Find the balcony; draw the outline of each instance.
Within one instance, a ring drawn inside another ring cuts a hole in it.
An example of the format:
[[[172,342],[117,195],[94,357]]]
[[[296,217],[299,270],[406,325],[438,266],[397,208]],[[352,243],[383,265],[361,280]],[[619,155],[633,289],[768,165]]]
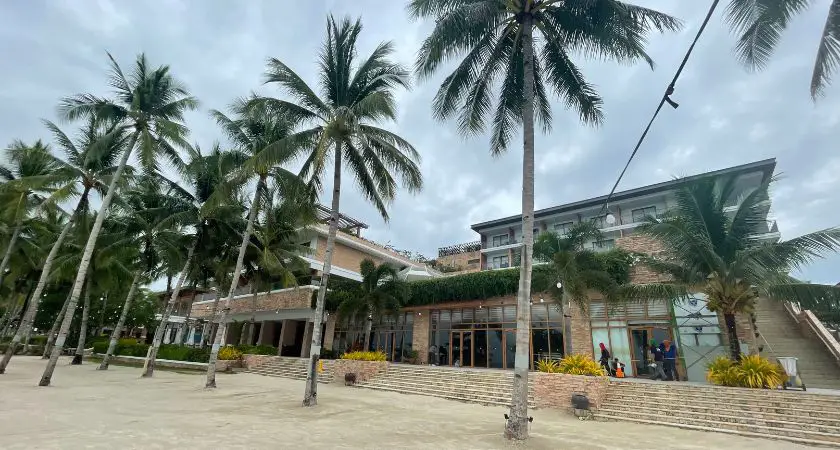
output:
[[[509,263],[500,263],[496,264],[490,263],[488,263],[484,265],[483,270],[493,270],[506,269],[512,267],[514,267]]]
[[[522,243],[512,239],[507,241],[507,243],[495,246],[490,246],[486,248],[481,248],[481,253],[493,252],[498,251],[521,247]]]

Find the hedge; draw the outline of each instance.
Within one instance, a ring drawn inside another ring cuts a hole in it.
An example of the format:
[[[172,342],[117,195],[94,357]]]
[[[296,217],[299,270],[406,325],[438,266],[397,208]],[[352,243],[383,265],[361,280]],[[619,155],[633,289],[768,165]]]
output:
[[[181,346],[174,344],[162,344],[158,351],[157,359],[197,362],[203,362],[205,363],[209,361],[209,348],[196,348]],[[147,355],[149,344],[138,343],[133,339],[120,339],[115,350],[115,355],[127,356],[144,357]],[[102,341],[94,343],[93,348],[94,353],[103,354],[107,352],[109,342]]]

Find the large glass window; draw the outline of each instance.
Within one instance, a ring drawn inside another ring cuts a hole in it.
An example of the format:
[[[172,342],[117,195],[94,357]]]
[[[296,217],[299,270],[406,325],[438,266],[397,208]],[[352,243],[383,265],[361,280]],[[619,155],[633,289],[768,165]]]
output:
[[[501,235],[497,235],[492,237],[492,247],[498,247],[503,245],[507,245],[509,242],[509,236],[508,234],[505,234]]]
[[[567,222],[563,223],[560,223],[553,226],[555,232],[562,236],[567,235],[574,225],[574,222]]]
[[[635,209],[631,210],[632,222],[636,223],[638,222],[642,222],[647,216],[656,217],[656,206],[647,207]]]

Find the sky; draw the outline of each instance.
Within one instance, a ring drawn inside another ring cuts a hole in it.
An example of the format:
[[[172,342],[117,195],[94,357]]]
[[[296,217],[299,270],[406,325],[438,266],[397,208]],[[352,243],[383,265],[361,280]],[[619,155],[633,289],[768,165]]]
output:
[[[158,0],[143,2],[108,0],[33,0],[2,2],[0,14],[0,145],[21,140],[50,139],[40,119],[55,120],[59,98],[83,92],[108,96],[106,50],[125,68],[131,67],[138,53],[144,52],[153,65],[169,65],[174,76],[185,83],[202,104],[200,109],[186,115],[192,141],[206,147],[225,138],[207,113],[211,109],[224,110],[234,98],[254,92],[281,97],[276,87],[262,84],[266,58],[279,58],[314,86],[317,55],[324,36],[326,15],[361,17],[364,26],[357,49],[364,58],[382,41],[394,41],[394,59],[410,68],[421,43],[434,24],[410,20],[401,1],[362,0],[286,1]],[[672,96],[681,107],[664,109],[618,188],[622,190],[775,156],[782,178],[774,188],[772,213],[784,239],[840,224],[837,192],[840,186],[840,80],[827,89],[827,95],[814,104],[808,92],[812,66],[830,0],[815,0],[808,11],[794,19],[766,69],[753,74],[737,63],[732,51],[736,39],[722,23],[723,1],[687,66]],[[469,225],[521,212],[521,138],[517,136],[507,154],[493,158],[489,153],[489,134],[464,136],[457,131],[457,121],[439,122],[432,117],[431,102],[450,64],[433,77],[415,81],[411,90],[397,93],[399,120],[383,125],[409,140],[421,154],[425,188],[417,195],[401,190],[389,208],[391,220],[386,223],[361,196],[348,176],[342,187],[342,212],[370,225],[363,235],[381,243],[435,257],[438,247],[479,239]],[[536,208],[544,208],[608,193],[706,13],[709,1],[635,0],[637,4],[674,15],[686,23],[682,32],[650,36],[647,50],[656,62],[655,71],[642,64],[619,64],[574,56],[589,81],[596,85],[604,100],[605,122],[597,128],[585,126],[555,98],[552,105],[553,130],[536,137]],[[808,267],[799,275],[814,282],[833,283],[840,281],[840,256],[833,255]],[[328,205],[331,188],[328,179],[321,200]],[[61,124],[70,132],[75,124]]]

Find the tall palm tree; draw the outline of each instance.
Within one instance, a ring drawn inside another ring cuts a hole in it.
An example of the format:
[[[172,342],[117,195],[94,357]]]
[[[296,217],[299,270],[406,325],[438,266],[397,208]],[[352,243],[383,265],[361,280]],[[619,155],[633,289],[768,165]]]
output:
[[[784,30],[790,22],[793,16],[807,9],[812,2],[808,0],[777,0],[773,1],[731,0],[727,7],[725,20],[739,36],[735,51],[738,58],[751,69],[761,69],[765,67]],[[840,64],[840,0],[830,0],[827,16],[816,54],[810,87],[811,98],[815,100],[824,95],[824,89],[831,81],[831,76]]]
[[[679,20],[653,10],[614,0],[585,0],[572,2],[555,0],[411,0],[408,10],[413,17],[435,19],[435,28],[422,45],[416,64],[417,74],[422,78],[430,77],[442,64],[462,54],[466,55],[438,90],[433,106],[435,116],[442,120],[458,115],[459,129],[466,134],[482,133],[493,104],[491,96],[495,81],[501,77],[501,90],[492,122],[490,150],[494,156],[506,151],[516,125],[523,124],[522,242],[517,314],[516,360],[511,411],[506,427],[506,438],[527,439],[527,410],[530,322],[529,306],[531,281],[534,213],[534,119],[540,120],[544,132],[551,128],[551,114],[547,88],[551,88],[567,107],[574,109],[585,124],[599,124],[602,120],[602,100],[571,58],[573,52],[623,62],[645,61],[652,66],[653,62],[643,49],[650,30],[678,30]],[[534,38],[535,32],[543,38]]]
[[[365,327],[364,348],[369,350],[372,323],[386,315],[398,312],[405,303],[410,292],[407,283],[399,279],[395,268],[384,263],[379,265],[369,259],[364,259],[360,265],[360,271],[362,278],[357,295],[348,296],[338,305],[337,314],[339,318],[344,319],[355,317],[365,317]]]
[[[188,93],[186,87],[172,77],[167,66],[150,69],[144,54],[138,55],[132,74],[127,78],[112,56],[108,54],[111,64],[109,83],[115,91],[115,99],[100,98],[90,94],[82,94],[62,100],[59,111],[64,118],[70,120],[93,117],[118,123],[121,131],[125,131],[128,135],[122,156],[112,177],[87,241],[77,274],[74,281],[67,312],[63,320],[46,368],[38,385],[48,387],[72,320],[72,313],[75,309],[98,236],[122,174],[132,153],[136,149],[141,164],[147,173],[151,173],[160,167],[159,161],[165,158],[177,166],[180,161],[176,147],[187,147],[186,137],[188,130],[182,122],[184,113],[197,107],[198,101]]]
[[[768,180],[738,200],[734,214],[725,212],[724,208],[735,200],[735,177],[722,180],[707,179],[686,182],[677,189],[674,208],[660,219],[650,218],[636,230],[657,240],[668,250],[668,258],[643,257],[641,262],[654,270],[672,278],[669,282],[632,286],[642,298],[683,298],[694,292],[704,292],[708,297],[708,309],[723,314],[732,360],[739,361],[740,349],[735,318],[738,313],[751,311],[757,298],[799,302],[804,308],[818,311],[836,309],[840,301],[840,287],[799,282],[789,275],[790,271],[800,269],[825,253],[840,250],[840,227],[822,230],[785,241],[769,242],[761,239],[761,235],[768,232],[766,217],[769,204],[768,190],[773,180]]]
[[[117,169],[114,164],[122,150],[121,144],[124,139],[123,133],[116,131],[114,124],[104,125],[98,123],[92,117],[79,132],[77,139],[73,140],[52,122],[45,121],[45,125],[52,131],[55,140],[64,153],[65,159],[57,159],[58,168],[56,176],[62,181],[48,199],[53,202],[66,201],[73,196],[80,195],[76,207],[59,234],[55,239],[41,269],[41,275],[21,323],[0,364],[0,375],[4,372],[21,339],[29,334],[43,293],[48,281],[52,275],[52,266],[75,220],[82,215],[86,216],[89,209],[89,195],[92,190],[104,197],[107,185],[112,175]]]
[[[422,177],[416,162],[421,158],[413,146],[398,135],[377,126],[380,122],[396,120],[395,89],[409,86],[409,73],[401,66],[390,61],[394,46],[389,42],[380,43],[366,59],[358,61],[356,43],[362,28],[360,20],[352,22],[348,17],[338,23],[331,15],[327,22],[327,35],[319,57],[319,80],[322,97],[318,96],[313,89],[290,68],[278,59],[269,59],[265,83],[278,83],[293,100],[262,98],[257,103],[278,113],[294,115],[308,126],[292,136],[281,146],[269,147],[257,160],[270,162],[279,161],[280,149],[305,145],[310,149],[300,174],[319,187],[323,184],[326,165],[333,160],[333,177],[331,214],[323,268],[317,298],[309,365],[303,406],[317,405],[317,374],[325,301],[340,213],[340,200],[343,163],[347,165],[363,196],[375,206],[384,219],[388,220],[387,205],[395,196],[397,188],[395,177],[401,179],[404,187],[413,192],[422,188]]]
[[[298,176],[276,165],[286,164],[296,156],[296,148],[287,148],[273,154],[280,157],[271,164],[256,161],[256,157],[266,150],[280,147],[279,143],[289,137],[296,123],[286,115],[276,114],[269,114],[264,109],[250,106],[249,99],[239,99],[231,106],[236,118],[234,120],[218,111],[211,112],[215,119],[238,149],[251,157],[252,163],[246,164],[233,180],[234,184],[243,184],[256,178],[256,184],[239,250],[230,285],[219,320],[219,324],[211,351],[207,371],[206,388],[215,388],[216,363],[218,352],[225,337],[227,327],[226,323],[230,302],[234,295],[243,267],[244,257],[253,233],[255,220],[261,206],[266,200],[269,179],[274,180],[283,191],[280,195],[286,195],[286,190],[296,188],[300,185]]]

